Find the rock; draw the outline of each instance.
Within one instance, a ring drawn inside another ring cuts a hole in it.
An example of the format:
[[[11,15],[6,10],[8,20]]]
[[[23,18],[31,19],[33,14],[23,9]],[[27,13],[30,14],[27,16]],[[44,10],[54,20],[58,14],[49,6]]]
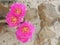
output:
[[[37,34],[40,30],[40,21],[38,13],[37,14],[37,10],[38,9],[32,8],[28,10],[27,9],[27,13],[25,17],[25,21],[27,21],[31,23],[35,26],[35,33],[33,35],[33,39],[32,37],[31,41],[24,45],[33,45],[35,40],[37,36]]]
[[[0,23],[0,33],[1,33],[3,28],[3,24]]]
[[[36,32],[38,32],[40,29],[40,21],[39,16],[36,9],[34,8],[30,8],[32,9],[27,10],[27,13],[25,17],[25,21],[31,22],[36,28]]]
[[[3,16],[1,17],[5,17],[7,13],[9,10],[9,8],[7,7],[3,7],[5,6],[0,3],[0,17]]]
[[[8,33],[4,33],[4,34],[0,36],[0,45],[11,45],[15,44],[20,45],[20,41],[19,43],[15,36],[15,34],[11,32],[6,32]]]
[[[54,38],[56,35],[56,33],[52,31],[47,27],[43,28],[45,29],[42,29],[39,35],[39,37],[43,37],[47,39],[50,38]],[[51,34],[52,34],[52,35],[51,36]]]
[[[59,16],[56,12],[54,5],[50,3],[43,3],[39,5],[38,8],[38,13],[40,17],[41,20],[44,21],[45,25],[49,26],[53,25],[56,20],[57,22],[57,19]]]

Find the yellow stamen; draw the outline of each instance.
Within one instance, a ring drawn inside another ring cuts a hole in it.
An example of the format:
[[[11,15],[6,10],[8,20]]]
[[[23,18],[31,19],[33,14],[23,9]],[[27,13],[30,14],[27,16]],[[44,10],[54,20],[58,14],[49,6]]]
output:
[[[11,17],[11,21],[12,23],[16,23],[17,19],[16,17]]]
[[[18,14],[22,13],[21,12],[21,9],[18,9],[18,8],[14,11]]]
[[[22,30],[24,32],[22,33],[26,33],[29,32],[29,28],[26,26],[24,26]]]

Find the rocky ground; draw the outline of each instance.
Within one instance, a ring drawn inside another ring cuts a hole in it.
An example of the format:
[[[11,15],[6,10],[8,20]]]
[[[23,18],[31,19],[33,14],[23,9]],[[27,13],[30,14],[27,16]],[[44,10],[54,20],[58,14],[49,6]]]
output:
[[[1,25],[2,27],[0,27],[0,30],[2,28],[2,31],[0,31],[0,45],[60,45],[60,0],[17,0],[17,2],[19,2],[23,3],[27,5],[27,13],[25,17],[25,21],[28,21],[32,23],[36,28],[35,33],[32,35],[34,35],[32,39],[30,39],[32,40],[24,44],[20,42],[17,40],[15,35],[16,27],[15,28],[11,28],[6,25],[1,24],[3,25]]]

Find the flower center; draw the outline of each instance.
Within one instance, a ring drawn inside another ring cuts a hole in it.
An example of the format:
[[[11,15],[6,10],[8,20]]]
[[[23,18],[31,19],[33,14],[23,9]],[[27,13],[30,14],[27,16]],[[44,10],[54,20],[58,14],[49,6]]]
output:
[[[17,14],[21,14],[22,10],[21,12],[21,9],[17,9],[19,8],[15,9],[15,11]]]
[[[16,23],[17,22],[17,18],[15,17],[11,17],[11,21],[12,23]]]
[[[23,34],[24,33],[28,33],[29,32],[29,28],[26,26],[25,25],[22,29]]]

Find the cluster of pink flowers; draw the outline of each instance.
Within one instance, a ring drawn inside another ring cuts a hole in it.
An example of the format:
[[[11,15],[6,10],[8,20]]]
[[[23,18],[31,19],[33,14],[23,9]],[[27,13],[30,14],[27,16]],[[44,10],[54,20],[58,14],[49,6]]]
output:
[[[26,6],[23,4],[19,3],[15,3],[10,6],[10,10],[7,15],[6,17],[6,21],[10,27],[13,27],[17,25],[21,22],[22,22],[24,17],[25,17],[26,13]]]
[[[23,21],[24,16],[25,18],[26,12],[26,6],[23,4],[19,3],[15,3],[10,6],[10,10],[7,14],[6,19],[7,24],[11,27],[13,27],[17,26],[18,27],[15,34],[16,34],[16,38],[21,42],[26,43],[24,42],[30,41],[28,40],[32,38],[32,34],[34,33],[35,27],[30,23],[25,21],[24,23]],[[23,22],[22,24],[19,23]]]

